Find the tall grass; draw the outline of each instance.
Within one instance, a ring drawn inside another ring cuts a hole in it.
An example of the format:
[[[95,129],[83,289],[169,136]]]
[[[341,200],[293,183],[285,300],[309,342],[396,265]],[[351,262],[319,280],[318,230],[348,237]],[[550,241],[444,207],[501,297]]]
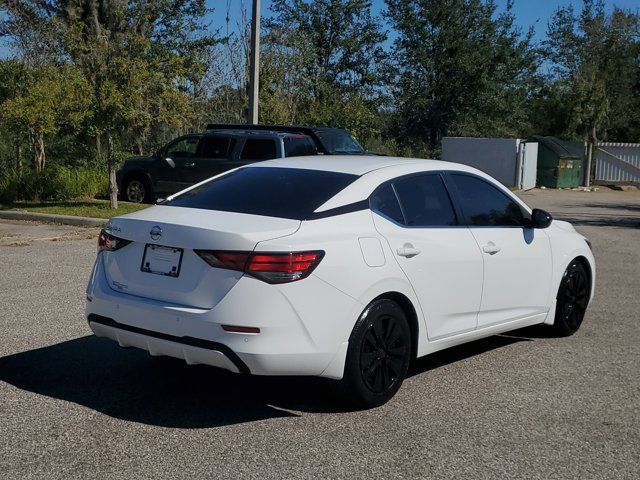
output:
[[[6,173],[0,176],[0,202],[7,203],[22,200],[30,201],[63,200],[82,198],[96,198],[108,196],[109,189],[107,171],[93,167],[73,167],[53,165],[45,168],[44,172],[27,171],[20,175],[13,173]]]

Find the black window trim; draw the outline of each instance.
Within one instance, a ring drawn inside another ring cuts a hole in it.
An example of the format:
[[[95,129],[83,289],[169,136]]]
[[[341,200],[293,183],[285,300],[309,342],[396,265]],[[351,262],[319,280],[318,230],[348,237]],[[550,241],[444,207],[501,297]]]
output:
[[[468,228],[531,228],[526,224],[519,226],[477,226],[470,223],[461,206],[460,195],[454,182],[449,176],[453,174],[460,174],[470,176],[478,179],[486,183],[508,198],[516,203],[522,212],[525,222],[531,219],[531,214],[517,201],[513,199],[505,192],[491,182],[479,175],[470,172],[455,170],[433,170],[429,171],[415,172],[390,179],[380,184],[376,188],[370,195],[367,200],[370,210],[394,224],[400,227],[410,229],[435,229]],[[440,175],[456,215],[457,225],[413,226],[406,225],[406,217],[405,212],[394,185],[395,182],[409,178],[425,175]],[[373,196],[381,189],[390,184],[395,195],[405,223],[400,223],[381,212],[370,207]]]
[[[531,228],[526,223],[531,220],[531,214],[517,201],[493,183],[479,175],[469,172],[454,170],[443,171],[443,179],[452,199],[456,205],[456,209],[460,211],[460,217],[463,221],[462,225],[468,228],[481,229],[508,228],[513,229]],[[497,191],[516,204],[521,210],[525,223],[519,226],[513,225],[473,225],[465,213],[462,207],[461,195],[460,194],[454,180],[450,176],[452,175],[463,175],[478,179]]]

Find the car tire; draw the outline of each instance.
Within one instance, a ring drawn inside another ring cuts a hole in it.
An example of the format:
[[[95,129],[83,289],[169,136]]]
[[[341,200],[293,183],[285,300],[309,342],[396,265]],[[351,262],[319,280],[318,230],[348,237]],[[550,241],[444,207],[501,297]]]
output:
[[[349,402],[360,408],[370,408],[382,405],[391,399],[399,389],[406,376],[410,364],[412,349],[411,331],[405,313],[397,303],[388,299],[379,299],[369,304],[358,319],[350,337],[345,366],[344,376],[341,382],[342,390]]]
[[[590,297],[590,284],[588,274],[583,264],[577,260],[573,260],[566,269],[561,280],[556,299],[556,306],[554,323],[552,327],[553,331],[556,336],[569,336],[575,333],[580,327],[582,323]]]
[[[133,203],[150,203],[151,199],[151,190],[147,181],[142,176],[132,176],[125,181],[123,186],[122,199],[125,201]]]

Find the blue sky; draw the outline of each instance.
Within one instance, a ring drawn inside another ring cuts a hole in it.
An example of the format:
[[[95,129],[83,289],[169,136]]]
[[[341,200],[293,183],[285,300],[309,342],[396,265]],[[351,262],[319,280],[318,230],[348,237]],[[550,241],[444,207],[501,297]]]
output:
[[[535,40],[541,40],[545,34],[548,21],[555,9],[561,6],[565,6],[573,3],[579,9],[582,4],[581,0],[514,0],[514,11],[521,27],[526,30],[533,25],[535,29]],[[232,21],[233,26],[243,4],[250,14],[251,0],[208,0],[208,5],[215,10],[211,20],[213,26],[224,26],[227,6],[231,5]],[[606,0],[607,8],[612,9],[614,5],[625,9],[640,10],[640,0]],[[373,0],[374,9],[377,14],[385,9],[385,0]],[[269,16],[271,0],[262,0],[262,10],[263,16]],[[501,9],[506,5],[507,0],[496,0]]]
[[[514,9],[519,25],[525,30],[534,25],[536,40],[540,40],[544,37],[548,20],[556,8],[574,3],[577,8],[581,8],[582,0],[515,0]],[[231,26],[235,28],[239,15],[240,10],[243,5],[250,14],[251,0],[209,0],[207,3],[209,7],[214,9],[214,13],[210,16],[211,28],[225,28],[225,19],[228,5],[230,6],[231,20]],[[612,9],[614,5],[623,8],[635,10],[640,10],[640,0],[606,0],[607,8]],[[379,13],[385,9],[385,0],[373,0],[374,9],[375,13]],[[270,12],[271,0],[262,0],[262,11],[264,17],[269,16]],[[0,40],[0,57],[10,54]],[[508,0],[497,0],[500,8],[504,8]]]

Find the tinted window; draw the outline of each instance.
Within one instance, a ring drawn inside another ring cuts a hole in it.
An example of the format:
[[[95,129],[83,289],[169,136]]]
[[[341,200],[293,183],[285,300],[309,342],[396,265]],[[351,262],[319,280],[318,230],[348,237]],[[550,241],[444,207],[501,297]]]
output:
[[[198,156],[202,158],[227,158],[229,154],[231,142],[231,139],[223,137],[207,136],[201,138],[198,148]]]
[[[300,135],[301,136],[285,136],[283,140],[284,144],[285,154],[286,157],[302,156],[309,155],[314,155],[317,153],[314,146],[310,139],[304,136]]]
[[[311,217],[312,212],[359,177],[357,175],[301,169],[253,167],[240,169],[206,183],[164,203],[166,205],[244,213],[302,220]]]
[[[342,153],[351,154],[363,153],[364,151],[363,147],[352,137],[345,131],[338,129],[319,129],[314,131],[314,132],[320,140],[323,146],[327,149],[329,153],[336,154]]]
[[[467,175],[453,174],[451,176],[456,186],[460,196],[461,206],[468,223],[474,226],[523,226],[523,214],[520,206],[497,188],[486,181],[479,178]]]
[[[167,148],[166,155],[168,157],[191,157],[195,156],[199,140],[198,137],[187,137],[176,142],[172,144]]]
[[[241,159],[246,160],[262,160],[273,159],[277,157],[277,151],[275,141],[270,139],[247,139],[243,148],[241,155]]]
[[[409,177],[398,181],[394,183],[408,226],[424,227],[433,226],[451,226],[457,224],[456,216],[451,202],[440,175],[422,175]]]
[[[377,212],[399,223],[404,223],[404,219],[396,196],[390,183],[378,190],[377,190],[371,198],[370,207],[373,211]]]

